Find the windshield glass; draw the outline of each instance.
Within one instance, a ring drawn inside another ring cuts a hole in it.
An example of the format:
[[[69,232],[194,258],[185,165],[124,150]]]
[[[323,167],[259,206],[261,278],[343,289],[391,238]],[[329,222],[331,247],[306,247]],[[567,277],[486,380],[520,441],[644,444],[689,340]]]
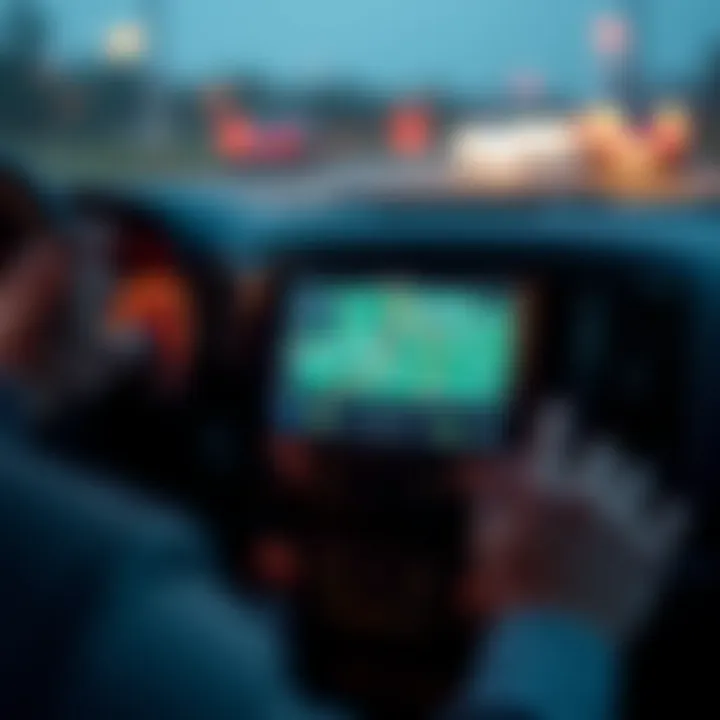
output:
[[[3,0],[0,4],[0,148],[52,174],[105,179],[209,175],[263,166],[281,170],[314,163],[376,159],[433,160],[434,166],[487,182],[528,184],[530,177],[577,186],[591,176],[674,177],[691,166],[707,175],[717,154],[720,107],[720,6],[713,0],[392,0],[339,3],[328,0],[270,0],[251,4],[227,0]]]

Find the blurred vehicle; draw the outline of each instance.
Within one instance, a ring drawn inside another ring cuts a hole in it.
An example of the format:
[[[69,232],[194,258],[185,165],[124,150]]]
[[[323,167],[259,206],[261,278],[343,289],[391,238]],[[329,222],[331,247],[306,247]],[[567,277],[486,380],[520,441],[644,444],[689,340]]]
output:
[[[225,163],[235,167],[285,167],[305,163],[313,157],[313,138],[307,124],[291,120],[262,120],[248,117],[238,113],[232,113],[216,118],[212,129],[214,149],[218,157]]]
[[[499,183],[523,184],[535,179],[577,179],[584,168],[583,149],[572,120],[567,118],[510,119],[502,122],[473,124],[461,127],[451,134],[449,151],[453,169],[469,178]]]

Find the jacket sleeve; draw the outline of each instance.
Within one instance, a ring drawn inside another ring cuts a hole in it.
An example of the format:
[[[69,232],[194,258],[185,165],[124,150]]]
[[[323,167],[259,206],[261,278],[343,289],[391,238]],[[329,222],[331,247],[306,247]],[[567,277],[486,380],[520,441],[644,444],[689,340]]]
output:
[[[114,599],[88,633],[74,660],[60,718],[103,718],[109,720],[154,720],[159,717],[175,720],[234,720],[238,718],[268,720],[337,719],[342,713],[313,705],[292,682],[282,643],[265,616],[198,576],[158,580]]]
[[[213,562],[214,551],[194,525],[178,514],[150,506],[143,499],[118,489],[112,478],[89,477],[43,457],[0,433],[0,576],[4,581],[0,600],[0,717],[29,717],[118,720],[187,720],[337,718],[341,713],[312,704],[294,685],[285,658],[283,638],[267,615],[242,602],[233,591],[225,588]]]
[[[493,631],[483,654],[475,664],[474,673],[449,716],[452,720],[527,718],[533,720],[606,720],[616,717],[614,705],[616,689],[616,662],[610,643],[576,617],[560,612],[531,610],[507,618]]]

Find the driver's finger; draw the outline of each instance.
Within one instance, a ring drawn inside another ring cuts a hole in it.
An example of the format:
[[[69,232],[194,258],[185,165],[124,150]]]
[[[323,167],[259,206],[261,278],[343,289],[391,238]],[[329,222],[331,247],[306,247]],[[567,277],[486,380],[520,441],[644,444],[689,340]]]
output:
[[[569,490],[570,494],[579,498],[603,514],[612,514],[616,493],[616,488],[619,483],[619,476],[622,472],[623,466],[621,455],[610,441],[602,441],[590,445],[583,453],[578,462],[576,470],[573,474],[573,486]]]
[[[643,543],[645,551],[661,565],[669,561],[680,546],[690,527],[691,515],[689,507],[680,501],[666,501],[653,513],[648,514],[647,519],[644,524]]]
[[[636,526],[648,508],[650,499],[657,487],[656,476],[652,469],[648,466],[635,463],[626,463],[615,485],[611,506],[614,516],[628,527]]]
[[[568,463],[573,426],[573,413],[569,404],[561,401],[553,401],[542,408],[536,420],[529,452],[530,478],[536,489],[548,491],[560,491],[567,478]]]

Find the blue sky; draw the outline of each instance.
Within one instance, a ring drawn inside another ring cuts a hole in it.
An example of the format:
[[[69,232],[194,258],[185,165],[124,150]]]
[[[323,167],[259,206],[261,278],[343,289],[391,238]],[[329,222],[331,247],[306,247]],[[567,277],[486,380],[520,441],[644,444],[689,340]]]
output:
[[[598,70],[590,49],[589,29],[592,18],[614,6],[614,0],[164,0],[167,10],[162,48],[163,66],[175,76],[204,77],[233,68],[259,68],[292,80],[334,74],[359,78],[383,85],[437,83],[465,89],[501,87],[516,72],[532,67],[546,76],[550,84],[570,91],[592,93],[599,85]],[[654,74],[675,76],[691,71],[699,63],[714,36],[720,43],[720,0],[645,0],[651,7],[651,61]],[[114,23],[137,17],[140,0],[37,0],[51,11],[56,31],[55,53],[60,59],[99,55],[104,31]]]

